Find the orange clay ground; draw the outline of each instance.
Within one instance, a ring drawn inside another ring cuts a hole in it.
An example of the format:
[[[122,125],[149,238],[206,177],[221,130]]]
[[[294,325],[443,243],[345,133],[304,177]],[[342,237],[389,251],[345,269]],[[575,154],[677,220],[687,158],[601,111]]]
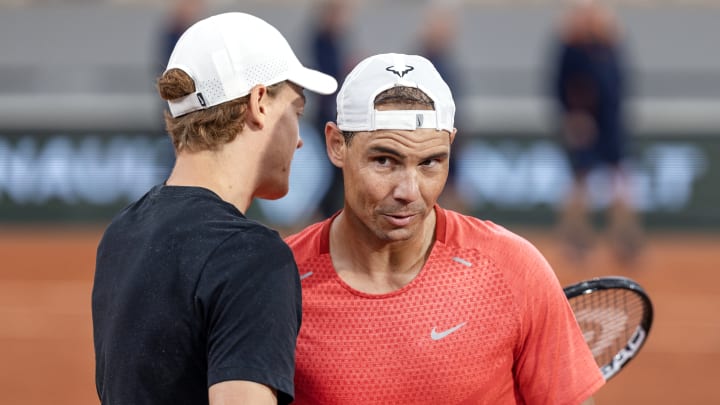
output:
[[[79,229],[61,228],[49,229],[4,227],[0,232],[0,404],[17,405],[82,405],[99,403],[95,392],[90,299],[96,245],[102,232],[100,228]],[[654,299],[655,321],[647,343],[638,357],[595,396],[597,405],[648,404],[720,404],[720,391],[716,385],[720,379],[720,234],[711,235],[655,233],[650,235],[643,256],[631,267],[618,265],[602,243],[581,266],[566,260],[550,231],[513,229],[536,244],[554,267],[563,285],[600,275],[624,275],[639,281]]]

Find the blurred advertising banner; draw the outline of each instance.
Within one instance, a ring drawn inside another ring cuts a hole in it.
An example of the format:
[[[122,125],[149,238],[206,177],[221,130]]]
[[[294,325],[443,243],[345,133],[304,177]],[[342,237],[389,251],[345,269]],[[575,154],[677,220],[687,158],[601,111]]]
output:
[[[139,197],[153,185],[163,182],[171,170],[174,158],[169,138],[163,132],[134,130],[105,132],[81,131],[62,132],[44,131],[0,131],[0,223],[91,222],[106,222],[127,203]],[[557,210],[570,184],[570,171],[563,151],[555,139],[537,134],[489,135],[464,136],[453,153],[457,169],[455,180],[460,194],[472,215],[505,223],[549,225],[554,222]],[[684,134],[680,136],[650,135],[633,137],[632,152],[626,166],[631,177],[633,201],[649,226],[720,228],[720,144],[720,136]],[[330,165],[325,154],[324,141],[315,131],[304,125],[300,130],[305,146],[297,151],[291,172],[290,194],[277,201],[258,200],[247,215],[277,226],[288,226],[309,221],[315,213],[317,204],[328,187]],[[593,203],[599,212],[608,205],[609,174],[601,168],[590,175]]]
[[[473,137],[458,154],[458,190],[473,209],[473,213],[484,218],[499,218],[503,221],[545,224],[551,223],[572,183],[571,171],[563,149],[556,140],[548,137],[516,136],[494,136],[489,138]],[[635,137],[623,168],[629,177],[629,191],[634,205],[649,225],[720,228],[720,188],[715,186],[720,180],[720,137],[710,137],[706,135],[673,137],[664,135]],[[598,168],[590,173],[588,179],[591,205],[599,214],[610,205],[612,186],[611,171],[606,168]]]

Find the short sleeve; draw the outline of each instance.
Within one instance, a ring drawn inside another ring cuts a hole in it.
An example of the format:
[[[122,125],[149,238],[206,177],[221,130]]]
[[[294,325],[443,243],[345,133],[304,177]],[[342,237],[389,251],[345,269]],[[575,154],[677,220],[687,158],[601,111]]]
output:
[[[295,364],[295,347],[301,319],[301,293],[298,272],[290,249],[274,231],[260,228],[251,232],[237,232],[223,242],[211,255],[203,271],[196,293],[196,309],[203,320],[207,334],[208,378],[208,387],[219,382],[231,380],[244,380],[256,382],[275,388],[278,392],[279,403],[289,403],[294,395],[293,381]]]
[[[515,264],[523,275],[517,281],[522,283],[516,287],[521,323],[521,333],[519,345],[516,351],[515,375],[520,403],[537,404],[577,405],[588,398],[604,384],[604,380],[584,339],[560,284],[552,269],[540,252],[524,240]]]

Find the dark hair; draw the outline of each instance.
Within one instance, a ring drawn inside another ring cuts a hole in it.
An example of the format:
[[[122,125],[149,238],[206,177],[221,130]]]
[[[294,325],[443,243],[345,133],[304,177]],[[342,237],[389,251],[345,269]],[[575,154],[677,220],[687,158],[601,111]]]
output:
[[[434,109],[434,104],[428,95],[418,88],[401,86],[397,86],[386,90],[377,95],[374,101],[374,106],[376,107],[386,105],[405,106],[415,108],[418,106],[429,107],[429,109]],[[343,136],[346,144],[349,145],[355,134],[353,131],[342,131]]]
[[[166,128],[176,151],[185,150],[191,151],[214,150],[225,144],[234,140],[244,127],[244,121],[249,95],[205,109],[192,112],[176,118],[171,115],[169,111],[164,112]],[[160,95],[164,100],[172,100],[186,96],[196,91],[195,85],[191,77],[179,69],[170,69],[157,80],[157,88]],[[273,96],[277,88],[286,83],[282,82],[268,87],[268,95]]]
[[[396,86],[384,91],[377,95],[374,101],[374,106],[391,105],[400,105],[405,106],[420,105],[434,109],[434,102],[423,91],[418,88],[412,87]]]

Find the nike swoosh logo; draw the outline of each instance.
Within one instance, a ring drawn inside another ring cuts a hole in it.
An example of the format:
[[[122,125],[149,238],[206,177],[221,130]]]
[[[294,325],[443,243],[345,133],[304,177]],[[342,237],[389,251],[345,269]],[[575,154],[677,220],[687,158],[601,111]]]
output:
[[[304,274],[300,275],[300,280],[302,280],[312,275],[313,274],[312,270],[311,272],[308,272]]]
[[[464,326],[467,322],[463,322],[463,323],[457,325],[451,328],[444,331],[438,332],[434,327],[431,331],[431,339],[435,341],[443,339],[449,335],[455,332]]]
[[[467,267],[472,267],[472,263],[471,263],[468,261],[458,257],[453,257],[452,260],[463,265]]]

